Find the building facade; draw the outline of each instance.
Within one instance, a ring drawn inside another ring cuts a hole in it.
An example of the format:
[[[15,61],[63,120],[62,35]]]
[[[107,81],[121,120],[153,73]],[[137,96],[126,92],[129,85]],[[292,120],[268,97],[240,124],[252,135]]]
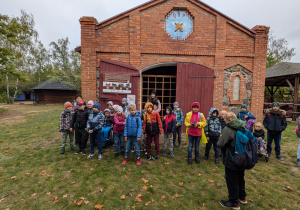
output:
[[[99,23],[94,17],[84,17],[80,18],[81,29],[82,89],[83,98],[99,101],[104,105],[109,100],[120,101],[120,99],[129,94],[135,95],[138,109],[142,108],[152,90],[156,89],[157,94],[163,105],[163,109],[177,100],[185,113],[190,110],[190,106],[193,101],[200,101],[202,111],[206,117],[210,107],[238,112],[241,104],[247,104],[251,112],[261,121],[263,113],[267,44],[269,27],[256,25],[251,30],[206,4],[197,0],[153,0]]]

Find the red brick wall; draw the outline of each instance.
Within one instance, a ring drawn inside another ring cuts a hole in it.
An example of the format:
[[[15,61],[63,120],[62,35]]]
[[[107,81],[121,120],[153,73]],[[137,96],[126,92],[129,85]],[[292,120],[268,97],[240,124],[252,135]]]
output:
[[[81,29],[82,71],[82,94],[85,99],[89,99],[96,100],[96,67],[101,58],[117,60],[130,64],[140,70],[148,66],[159,63],[168,62],[191,62],[204,65],[214,70],[216,77],[214,83],[214,98],[213,105],[219,109],[227,107],[222,107],[223,95],[224,69],[226,69],[239,64],[253,73],[253,81],[251,111],[260,121],[262,118],[262,113],[264,93],[264,86],[268,29],[267,27],[256,27],[251,30],[246,28],[206,5],[196,0],[156,0],[98,24],[95,18],[83,17],[80,19]],[[185,7],[194,19],[194,30],[185,41],[173,40],[165,30],[165,16],[175,7]],[[140,102],[140,89],[137,98],[139,106]]]

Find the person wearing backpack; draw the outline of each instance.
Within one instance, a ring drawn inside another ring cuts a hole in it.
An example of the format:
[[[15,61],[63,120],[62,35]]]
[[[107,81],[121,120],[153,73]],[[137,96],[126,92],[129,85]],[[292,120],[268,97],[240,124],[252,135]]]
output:
[[[218,147],[222,148],[223,154],[223,163],[225,167],[225,178],[229,194],[228,198],[230,199],[227,201],[223,200],[219,201],[221,206],[230,208],[235,209],[240,209],[239,203],[247,204],[246,194],[245,187],[245,178],[244,180],[245,173],[245,169],[237,166],[234,162],[232,156],[235,152],[236,141],[236,137],[237,131],[244,131],[246,128],[246,123],[236,117],[235,113],[231,112],[225,113],[224,119],[227,124],[225,128],[223,129],[217,144]]]
[[[248,120],[253,119],[254,119],[255,121],[256,117],[250,113],[247,109],[247,105],[246,104],[242,104],[244,105],[241,105],[241,110],[237,115],[237,119],[242,119],[240,120],[248,122]]]
[[[280,109],[280,105],[279,102],[273,102],[272,104],[272,108],[266,110],[266,114],[263,123],[264,126],[267,130],[267,152],[269,157],[270,157],[272,149],[272,143],[274,139],[275,144],[275,148],[276,158],[282,161],[284,160],[281,156],[281,151],[280,147],[282,132],[286,129],[287,125],[285,114],[286,114],[286,111]]]
[[[299,131],[300,124],[300,117],[298,117],[297,120],[297,127],[295,131],[295,134],[296,132],[298,139],[299,137],[299,143],[297,153],[297,159],[296,163],[299,167],[300,165],[300,129]]]
[[[195,160],[197,164],[200,164],[199,155],[199,149],[200,139],[202,143],[207,143],[207,140],[204,132],[204,128],[206,125],[206,120],[203,114],[199,112],[200,108],[200,104],[197,102],[193,102],[191,107],[192,111],[187,113],[186,116],[185,120],[186,132],[186,138],[189,142],[188,151],[188,161],[187,159],[188,164],[192,164],[192,151],[195,144]]]

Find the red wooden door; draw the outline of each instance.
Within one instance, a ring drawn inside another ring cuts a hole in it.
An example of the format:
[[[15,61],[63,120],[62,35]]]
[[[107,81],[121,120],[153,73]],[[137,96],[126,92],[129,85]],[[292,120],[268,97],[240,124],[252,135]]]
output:
[[[114,104],[121,105],[122,100],[123,98],[127,98],[127,94],[130,95],[135,95],[137,100],[138,87],[139,77],[138,69],[128,64],[119,61],[102,59],[100,60],[100,64],[99,91],[99,101],[101,106],[101,110],[104,110],[107,106],[107,102],[112,100]],[[114,76],[122,78],[130,78],[130,81],[132,85],[131,89],[131,93],[108,93],[103,91],[103,84],[105,76],[109,76]],[[137,102],[136,100],[135,103]]]
[[[188,63],[177,63],[177,78],[176,97],[176,101],[178,101],[183,112],[184,116],[191,111],[191,104],[194,102],[200,102],[200,112],[204,114],[207,119],[209,110],[213,105],[213,100],[214,78],[214,71],[204,66],[198,64]]]

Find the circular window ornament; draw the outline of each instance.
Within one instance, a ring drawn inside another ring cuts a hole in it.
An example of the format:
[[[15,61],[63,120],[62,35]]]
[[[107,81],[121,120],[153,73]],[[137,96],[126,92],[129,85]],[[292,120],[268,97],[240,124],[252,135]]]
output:
[[[182,9],[184,10],[172,10],[166,17],[166,19],[165,24],[166,22],[165,28],[168,34],[175,40],[185,40],[193,31],[193,17],[187,12],[189,11]]]

